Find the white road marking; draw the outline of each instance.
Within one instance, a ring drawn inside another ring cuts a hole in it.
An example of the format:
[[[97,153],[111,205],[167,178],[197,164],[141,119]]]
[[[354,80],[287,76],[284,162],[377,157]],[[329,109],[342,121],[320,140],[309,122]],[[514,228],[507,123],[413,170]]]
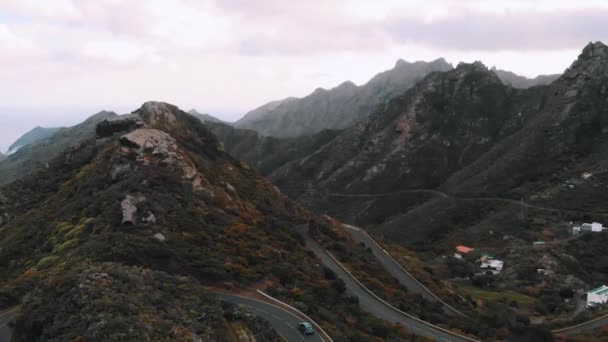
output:
[[[359,231],[360,229],[350,225],[346,224],[345,226],[350,229],[354,230]]]

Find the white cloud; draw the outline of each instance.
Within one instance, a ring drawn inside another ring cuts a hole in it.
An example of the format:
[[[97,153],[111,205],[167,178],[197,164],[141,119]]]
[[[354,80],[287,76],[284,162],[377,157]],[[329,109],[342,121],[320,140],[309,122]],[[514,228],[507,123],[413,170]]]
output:
[[[20,53],[30,51],[34,49],[33,43],[28,39],[19,37],[6,25],[0,24],[0,52],[8,53],[15,52]]]
[[[82,54],[87,57],[103,59],[114,62],[123,63],[133,63],[141,61],[151,63],[157,63],[163,61],[154,48],[136,43],[123,40],[116,40],[95,41],[86,43],[82,48]]]

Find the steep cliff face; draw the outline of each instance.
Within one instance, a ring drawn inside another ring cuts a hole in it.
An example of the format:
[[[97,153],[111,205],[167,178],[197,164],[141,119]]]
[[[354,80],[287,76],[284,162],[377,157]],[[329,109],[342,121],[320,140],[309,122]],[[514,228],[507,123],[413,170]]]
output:
[[[350,126],[357,122],[366,118],[375,107],[408,89],[425,76],[434,71],[445,71],[453,68],[445,60],[439,59],[432,62],[421,62],[409,63],[399,59],[394,68],[377,75],[364,85],[359,87],[349,81],[329,90],[319,88],[310,95],[300,99],[292,98],[270,103],[248,113],[240,120],[235,123],[236,127],[257,130],[260,134],[281,137],[292,137],[316,133],[324,129],[342,129]]]
[[[448,190],[463,192],[477,192],[484,188],[488,191],[496,193],[511,192],[522,186],[524,192],[530,190],[535,182],[540,187],[548,186],[547,177],[570,172],[585,164],[592,164],[600,168],[604,167],[608,111],[607,101],[608,91],[608,48],[600,42],[587,45],[578,58],[563,75],[550,86],[546,92],[542,107],[538,108],[533,118],[516,134],[503,141],[468,167],[452,177],[444,186]]]

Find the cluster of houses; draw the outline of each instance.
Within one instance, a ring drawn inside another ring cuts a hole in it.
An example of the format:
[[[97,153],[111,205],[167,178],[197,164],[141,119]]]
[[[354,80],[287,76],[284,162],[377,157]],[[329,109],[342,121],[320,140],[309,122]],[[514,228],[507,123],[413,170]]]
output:
[[[582,225],[578,226],[573,226],[572,229],[572,235],[577,235],[581,233],[590,232],[594,232],[596,233],[601,232],[607,228],[602,226],[604,225],[603,224],[596,222],[592,222],[594,223],[583,223]]]
[[[502,271],[504,265],[504,261],[497,259],[492,255],[486,254],[482,254],[478,261],[480,263],[480,267],[484,272],[490,272],[495,275],[500,274]],[[474,249],[463,245],[456,246],[456,251],[453,256],[457,259],[462,260],[464,255],[468,254],[474,251]]]

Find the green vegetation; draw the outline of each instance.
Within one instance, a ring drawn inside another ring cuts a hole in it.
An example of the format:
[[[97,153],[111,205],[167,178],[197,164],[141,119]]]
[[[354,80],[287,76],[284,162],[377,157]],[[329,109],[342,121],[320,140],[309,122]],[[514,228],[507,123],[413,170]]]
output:
[[[143,152],[120,141],[121,132],[103,139],[89,140],[51,160],[48,166],[0,189],[0,212],[7,212],[11,218],[0,236],[0,279],[7,280],[0,283],[0,306],[22,303],[23,314],[17,317],[17,334],[21,340],[72,339],[171,339],[186,340],[188,336],[218,336],[226,324],[220,319],[202,327],[194,323],[201,307],[209,306],[211,311],[218,307],[203,286],[231,288],[255,288],[263,281],[272,293],[291,303],[295,303],[339,340],[385,336],[408,337],[406,332],[374,319],[362,311],[337,281],[328,281],[317,260],[309,254],[293,227],[312,218],[318,221],[323,235],[342,244],[348,243],[332,233],[329,223],[294,204],[243,163],[238,162],[221,150],[218,140],[194,117],[167,106],[168,113],[175,116],[175,121],[153,116],[155,112],[142,108],[137,113],[153,128],[169,133],[175,140],[176,158]],[[139,198],[134,224],[122,224],[121,203],[128,194]],[[81,288],[89,279],[94,286]],[[156,217],[153,221],[145,220],[151,213]],[[154,237],[162,233],[163,241]]]

